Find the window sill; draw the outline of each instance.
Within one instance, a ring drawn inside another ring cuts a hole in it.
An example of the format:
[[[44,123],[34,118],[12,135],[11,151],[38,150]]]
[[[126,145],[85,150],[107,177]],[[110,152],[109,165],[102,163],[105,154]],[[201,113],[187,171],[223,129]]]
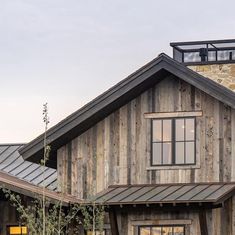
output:
[[[189,169],[200,169],[200,165],[172,165],[168,166],[164,165],[166,166],[150,166],[145,169],[150,170],[174,170]]]

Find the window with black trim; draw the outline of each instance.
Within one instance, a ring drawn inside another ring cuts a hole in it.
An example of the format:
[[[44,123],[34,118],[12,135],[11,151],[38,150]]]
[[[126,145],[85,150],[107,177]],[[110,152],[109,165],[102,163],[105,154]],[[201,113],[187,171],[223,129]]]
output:
[[[196,137],[195,136],[195,117],[191,117],[185,118],[176,118],[154,119],[152,121],[152,155],[151,164],[152,166],[167,165],[190,165],[195,164],[195,148],[196,150],[195,141]]]
[[[185,235],[185,227],[181,225],[182,226],[170,226],[166,225],[168,226],[139,226],[138,231],[138,235]]]

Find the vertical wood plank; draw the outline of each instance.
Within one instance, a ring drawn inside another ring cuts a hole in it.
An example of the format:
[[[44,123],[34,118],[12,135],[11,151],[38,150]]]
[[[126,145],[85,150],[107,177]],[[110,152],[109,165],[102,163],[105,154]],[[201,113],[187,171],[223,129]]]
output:
[[[206,212],[202,210],[199,212],[199,219],[200,225],[201,235],[208,235],[208,231],[207,222]]]
[[[71,157],[71,191],[72,195],[78,196],[78,180],[79,182],[78,173],[79,173],[78,166],[78,147],[80,147],[78,143],[78,137],[71,142],[72,146]]]
[[[127,176],[128,178],[127,171],[128,173],[127,164],[127,141],[128,133],[127,128],[128,130],[127,121],[127,105],[126,105],[121,108],[120,107],[120,112],[119,119],[120,117],[119,124],[119,142],[120,140],[119,149],[119,157],[120,161],[119,168],[119,183],[122,184],[127,184]]]
[[[119,233],[117,219],[116,211],[114,209],[110,209],[109,212],[109,218],[111,227],[111,231],[112,235],[119,235]]]
[[[105,167],[104,148],[104,121],[103,121],[97,124],[97,143],[96,147],[97,155],[96,159],[97,163],[96,168],[96,179],[97,189],[97,193],[105,189]]]

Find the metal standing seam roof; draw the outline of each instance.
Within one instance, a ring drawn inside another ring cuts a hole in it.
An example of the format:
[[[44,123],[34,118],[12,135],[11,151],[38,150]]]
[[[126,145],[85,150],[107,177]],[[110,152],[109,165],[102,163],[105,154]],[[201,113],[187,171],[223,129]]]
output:
[[[127,185],[111,186],[106,190],[97,195],[95,199],[96,203],[101,203],[105,205],[112,205],[135,204],[148,204],[181,203],[210,203],[217,204],[221,203],[230,197],[235,193],[235,182],[231,183],[201,183],[179,184],[161,184],[155,185],[151,184],[147,185]]]
[[[13,176],[17,177],[17,178],[28,182],[36,186],[43,186],[43,181],[44,183],[46,188],[47,188],[53,191],[57,191],[57,171],[54,169],[46,167],[43,175],[43,167],[38,164],[27,161],[25,161],[19,152],[19,149],[22,148],[23,144],[4,144],[0,145],[0,172],[6,173]]]
[[[43,189],[37,185],[33,185],[33,184],[26,181],[18,178],[9,174],[3,173],[5,172],[0,171],[0,185],[2,185],[6,187],[6,188],[18,193],[34,198],[34,197],[38,198],[38,196],[42,197],[43,195],[52,202],[56,202],[60,201],[63,205],[67,205],[71,203],[81,203],[82,201],[71,195],[61,193],[50,190],[47,188]]]

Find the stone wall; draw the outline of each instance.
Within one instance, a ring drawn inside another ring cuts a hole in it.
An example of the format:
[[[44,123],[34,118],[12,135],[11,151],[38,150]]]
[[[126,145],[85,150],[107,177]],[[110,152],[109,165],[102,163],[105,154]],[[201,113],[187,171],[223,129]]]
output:
[[[218,64],[214,65],[205,65],[189,66],[189,68],[204,76],[209,78],[221,84],[234,91],[235,91],[235,64]]]

